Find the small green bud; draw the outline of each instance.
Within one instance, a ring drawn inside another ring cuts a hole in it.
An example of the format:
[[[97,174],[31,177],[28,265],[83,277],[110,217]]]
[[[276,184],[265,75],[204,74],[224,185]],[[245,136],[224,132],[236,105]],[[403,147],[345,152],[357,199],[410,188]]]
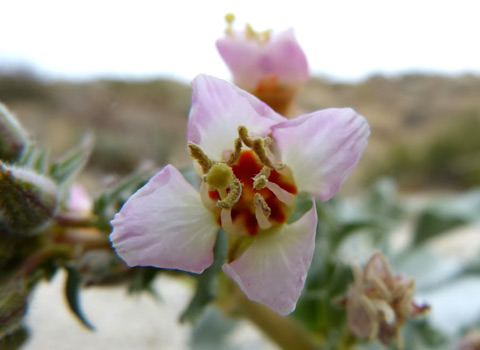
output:
[[[24,147],[28,141],[28,136],[26,132],[19,123],[17,119],[8,110],[4,105],[0,103],[0,159],[2,160],[13,161],[18,158]]]
[[[48,178],[29,169],[6,165],[0,161],[0,233],[17,234],[27,234],[35,230],[48,221],[55,213],[57,202],[58,189],[54,182]]]

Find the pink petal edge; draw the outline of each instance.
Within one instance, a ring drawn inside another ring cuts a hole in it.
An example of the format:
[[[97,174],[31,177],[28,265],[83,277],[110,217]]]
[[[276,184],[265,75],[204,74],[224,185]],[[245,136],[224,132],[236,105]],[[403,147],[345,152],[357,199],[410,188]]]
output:
[[[313,257],[317,220],[315,204],[313,203],[313,208],[293,224],[285,225],[278,232],[257,237],[250,247],[236,260],[223,266],[223,271],[235,281],[250,300],[258,302],[271,308],[281,315],[286,315],[293,312],[304,285],[309,268]]]
[[[198,192],[187,182],[179,171],[171,165],[167,165],[153,177],[126,202],[111,222],[113,230],[110,236],[110,240],[118,255],[130,266],[150,266],[188,271],[201,274],[213,261],[213,248],[218,227],[211,212],[203,206]]]
[[[232,150],[234,146],[234,141],[238,136],[238,125],[244,125],[250,132],[260,136],[265,136],[269,134],[272,126],[286,119],[275,112],[267,105],[252,95],[242,90],[228,82],[208,75],[199,75],[192,82],[193,91],[192,98],[192,105],[187,126],[187,139],[199,145],[208,156],[218,161],[226,150]]]
[[[329,108],[295,118],[274,126],[272,133],[280,152],[282,161],[291,168],[300,191],[304,191],[315,195],[323,201],[330,199],[339,189],[350,173],[356,166],[366,147],[370,129],[366,119],[351,108]]]

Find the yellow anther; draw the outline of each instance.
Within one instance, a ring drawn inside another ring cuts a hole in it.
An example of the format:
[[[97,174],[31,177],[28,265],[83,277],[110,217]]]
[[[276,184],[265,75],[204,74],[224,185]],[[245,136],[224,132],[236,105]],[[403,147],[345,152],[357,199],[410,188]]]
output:
[[[257,193],[255,193],[254,200],[255,206],[261,209],[262,212],[265,217],[268,218],[271,214],[271,210],[270,208],[261,194]]]
[[[253,179],[253,187],[255,190],[259,190],[264,189],[268,182],[268,177],[269,177],[271,173],[271,169],[268,167],[264,166],[260,171]]]
[[[252,27],[251,25],[247,23],[245,26],[245,37],[248,39],[252,39],[256,38],[257,33],[256,32]]]
[[[233,181],[230,185],[230,190],[225,198],[221,200],[217,201],[217,206],[218,206],[225,209],[229,209],[231,208],[237,203],[241,196],[242,192],[242,185],[239,180],[235,177],[234,176]]]
[[[235,147],[234,151],[231,153],[229,158],[226,163],[229,165],[231,165],[235,163],[238,159],[240,155],[242,147],[242,142],[240,138],[236,138],[234,143]]]
[[[228,13],[225,15],[225,19],[227,23],[227,28],[225,29],[225,33],[230,36],[233,36],[234,34],[232,25],[235,19],[235,17],[233,13]]]
[[[257,155],[260,161],[266,166],[273,169],[275,167],[271,160],[268,157],[266,153],[264,142],[261,138],[257,138],[253,140],[252,149]]]
[[[255,190],[259,190],[263,189],[267,185],[268,181],[267,177],[264,175],[257,176],[259,175],[257,175],[254,179],[253,183],[253,187]]]
[[[261,45],[266,43],[270,40],[271,34],[271,30],[258,31],[254,30],[252,26],[251,25],[247,23],[245,26],[245,35],[246,39],[250,40],[254,40],[258,42],[257,43]]]
[[[208,172],[206,176],[206,181],[209,186],[215,189],[223,190],[230,186],[234,180],[234,176],[232,168],[224,163],[215,163]]]
[[[228,13],[225,15],[225,19],[228,25],[232,25],[232,23],[233,23],[235,19],[235,15],[232,13]]]
[[[247,147],[252,148],[253,142],[251,138],[249,137],[247,128],[245,126],[241,125],[239,125],[238,128],[238,133],[241,140]]]
[[[204,174],[205,174],[209,171],[212,166],[212,161],[208,158],[200,147],[194,143],[189,141],[188,144],[188,148],[190,152],[191,157],[195,159],[201,167]]]

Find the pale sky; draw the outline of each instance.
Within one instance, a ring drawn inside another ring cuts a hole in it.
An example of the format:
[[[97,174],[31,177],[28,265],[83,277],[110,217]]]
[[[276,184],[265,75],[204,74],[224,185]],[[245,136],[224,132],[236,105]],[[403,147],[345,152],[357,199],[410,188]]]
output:
[[[273,1],[251,0],[236,1],[224,0],[172,0],[168,1],[140,0],[131,1],[113,0],[0,0],[0,68],[15,63],[31,65],[37,71],[54,78],[87,79],[97,77],[140,78],[170,77],[187,82],[200,73],[206,73],[229,80],[230,74],[216,51],[215,40],[222,35],[225,28],[224,16],[228,11],[236,14],[235,28],[241,29],[247,21],[257,30],[272,29],[275,33],[293,26],[298,40],[305,51],[313,74],[343,80],[356,80],[375,73],[392,74],[413,71],[454,74],[469,72],[480,74],[480,0],[405,0],[399,1],[377,0],[308,0]]]

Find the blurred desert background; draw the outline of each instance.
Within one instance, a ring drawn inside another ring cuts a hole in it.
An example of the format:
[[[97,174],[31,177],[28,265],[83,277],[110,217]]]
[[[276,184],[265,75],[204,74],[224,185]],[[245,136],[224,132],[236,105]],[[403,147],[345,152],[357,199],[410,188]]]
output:
[[[357,83],[337,83],[321,77],[312,78],[300,93],[297,100],[299,114],[329,107],[352,107],[365,116],[371,125],[372,133],[364,156],[342,190],[343,194],[350,194],[369,186],[382,175],[396,180],[402,193],[462,190],[480,184],[480,77],[473,75],[447,76],[412,73],[388,77],[375,75]],[[168,162],[183,168],[192,164],[186,151],[186,125],[190,104],[191,89],[189,85],[175,81],[162,79],[141,81],[99,80],[86,82],[44,81],[28,70],[0,71],[0,98],[18,118],[39,144],[48,147],[52,158],[76,145],[85,133],[92,132],[95,137],[95,147],[88,166],[79,179],[91,192],[104,185],[98,179],[107,179],[112,175],[125,175],[147,161],[159,168]]]

